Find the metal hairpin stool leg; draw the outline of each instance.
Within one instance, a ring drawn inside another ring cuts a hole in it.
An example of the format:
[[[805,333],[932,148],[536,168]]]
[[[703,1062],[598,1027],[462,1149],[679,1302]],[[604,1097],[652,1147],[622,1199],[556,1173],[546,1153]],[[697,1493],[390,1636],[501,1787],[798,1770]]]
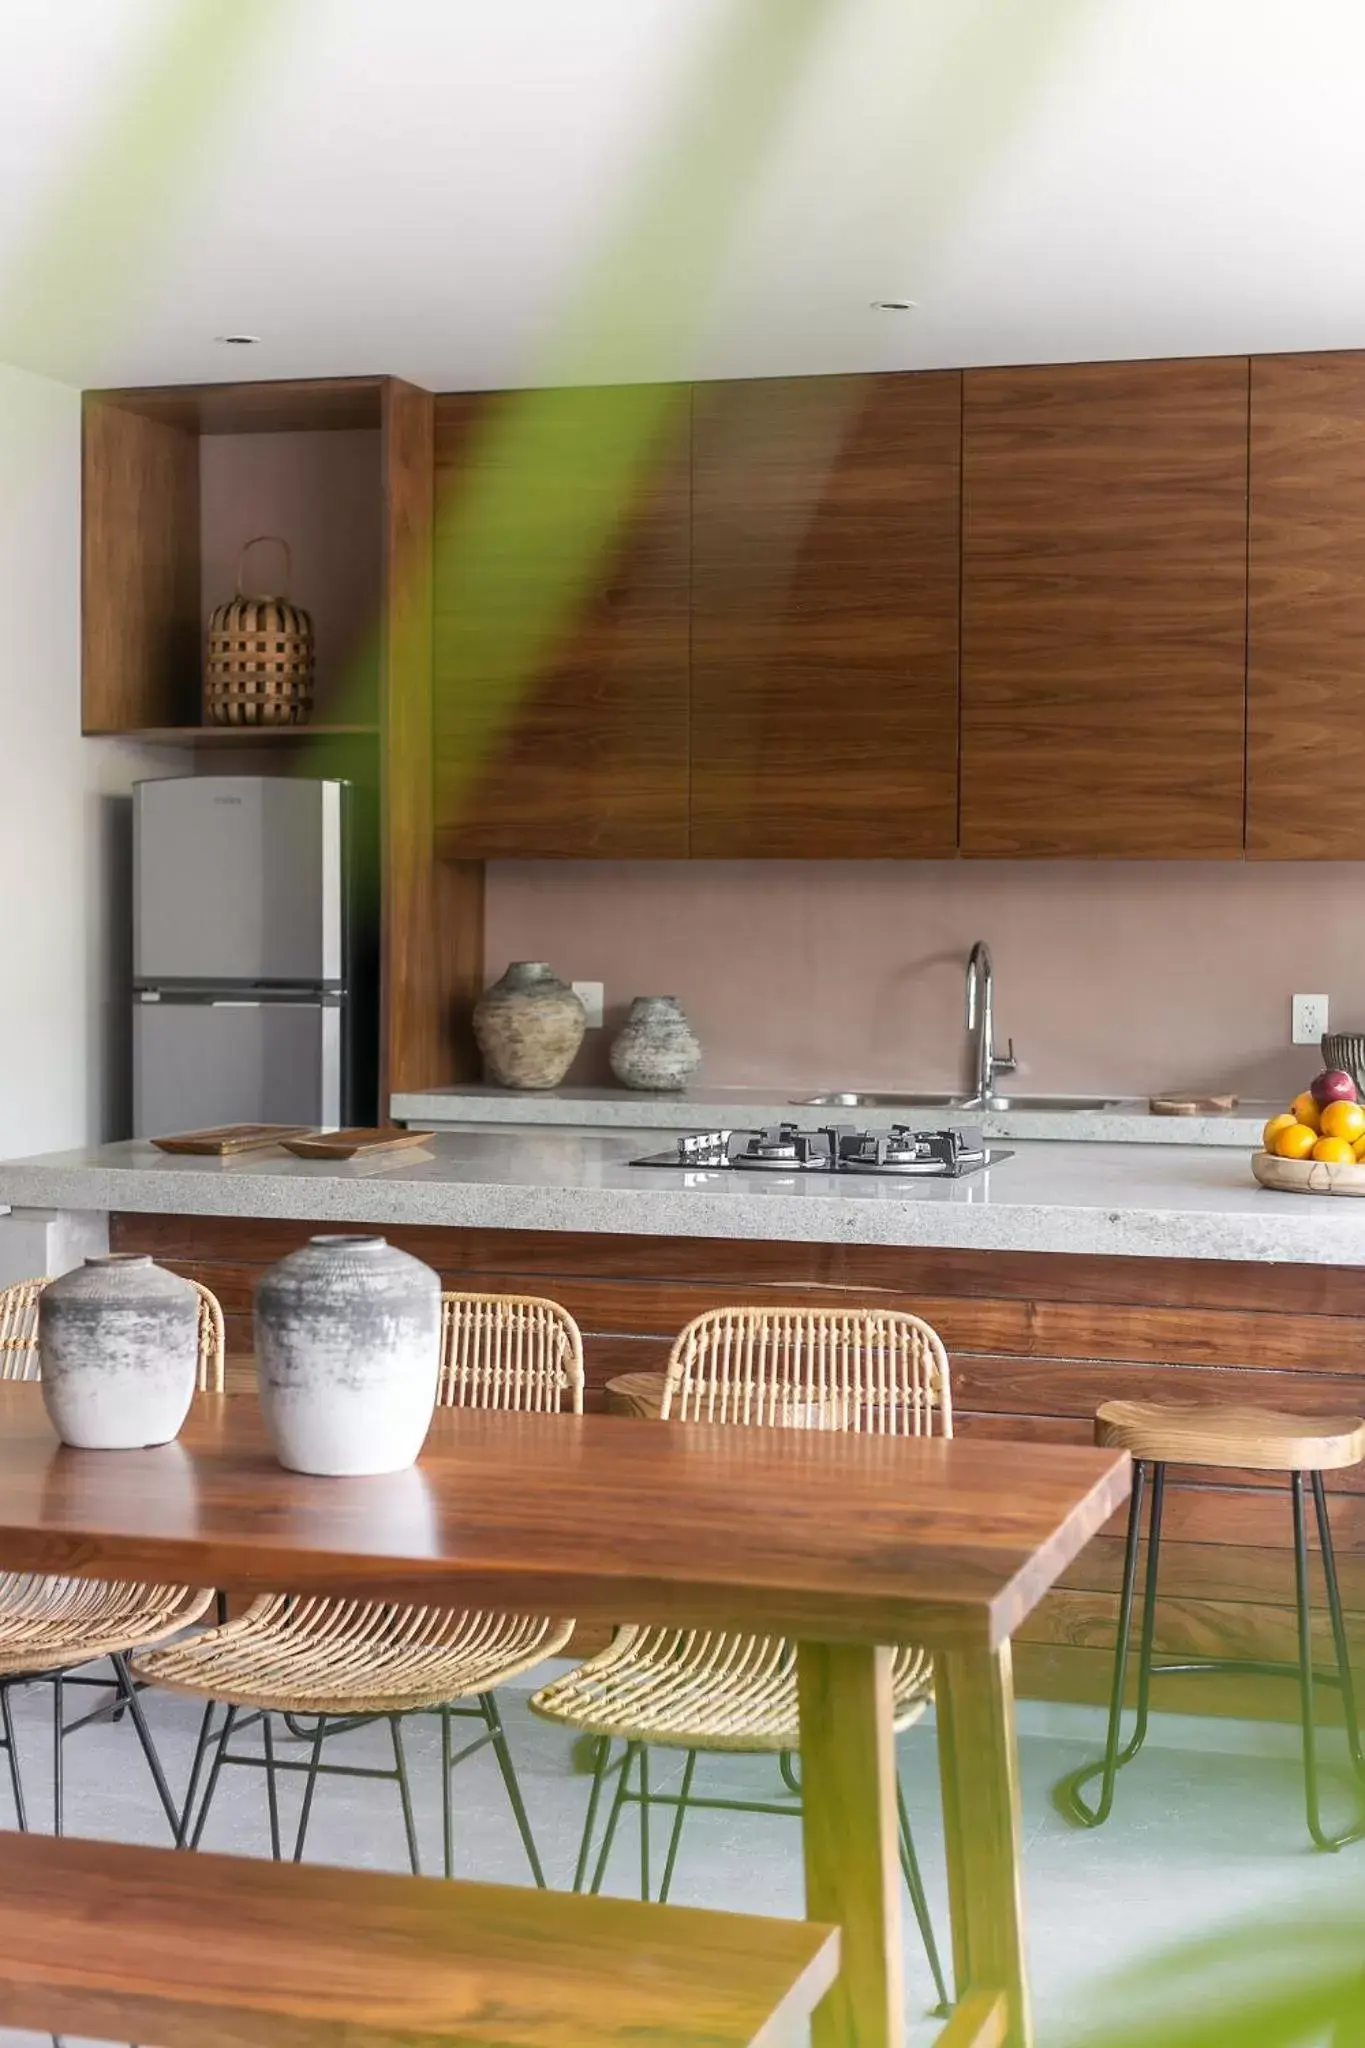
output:
[[[1359,1781],[1365,1784],[1365,1764],[1322,1472],[1353,1465],[1365,1457],[1365,1420],[1358,1418],[1302,1418],[1268,1411],[1119,1401],[1106,1404],[1097,1413],[1096,1439],[1101,1445],[1129,1449],[1135,1459],[1104,1757],[1062,1779],[1053,1794],[1061,1811],[1081,1826],[1097,1827],[1109,1817],[1118,1772],[1138,1754],[1147,1733],[1152,1676],[1221,1671],[1245,1675],[1296,1676],[1299,1686],[1306,1816],[1310,1837],[1317,1848],[1331,1852],[1365,1836],[1365,1797],[1358,1793],[1356,1819],[1335,1834],[1325,1828],[1321,1811],[1314,1702],[1315,1682],[1338,1687],[1350,1757]],[[1155,1663],[1153,1657],[1165,1475],[1167,1463],[1242,1467],[1287,1473],[1290,1483],[1295,1569],[1298,1662],[1211,1658]],[[1312,1490],[1336,1665],[1336,1672],[1314,1672],[1305,1475]],[[1141,1536],[1141,1514],[1149,1471],[1151,1483],[1148,1540],[1134,1728],[1126,1743],[1122,1739],[1125,1686]],[[1099,1780],[1099,1794],[1092,1805],[1082,1789]]]

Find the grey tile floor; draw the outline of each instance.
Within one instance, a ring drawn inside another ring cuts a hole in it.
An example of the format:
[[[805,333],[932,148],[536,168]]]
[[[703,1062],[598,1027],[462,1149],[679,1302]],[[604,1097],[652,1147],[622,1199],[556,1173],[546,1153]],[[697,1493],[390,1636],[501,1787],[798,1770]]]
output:
[[[1365,1842],[1339,1858],[1314,1855],[1304,1835],[1298,1771],[1286,1732],[1263,1739],[1235,1725],[1168,1722],[1126,1777],[1111,1824],[1093,1835],[1073,1830],[1051,1808],[1049,1789],[1059,1776],[1096,1751],[1099,1715],[1024,1707],[1021,1716],[1026,1898],[1039,2042],[1057,2041],[1090,2011],[1104,1979],[1173,1941],[1251,1913],[1358,1897],[1365,1929]],[[719,1813],[693,1815],[687,1824],[673,1893],[678,1902],[795,1915],[801,1908],[800,1837],[793,1821]],[[71,1833],[153,1843],[166,1840],[164,1821],[131,1729],[97,1724],[72,1737],[66,1748],[67,1824]],[[589,1781],[574,1770],[570,1738],[528,1713],[526,1681],[502,1696],[522,1786],[551,1885],[568,1885],[576,1858]],[[383,1870],[407,1868],[399,1802],[394,1785],[330,1779],[318,1793],[309,1841],[309,1858]],[[458,1874],[521,1884],[529,1875],[494,1759],[484,1751],[456,1773]],[[932,1723],[901,1738],[901,1765],[921,1860],[947,1952],[946,1908]],[[269,1853],[264,1780],[256,1771],[226,1771],[205,1836],[205,1847],[248,1855]],[[14,1695],[18,1735],[33,1825],[50,1826],[50,1691],[36,1686]],[[435,1721],[417,1719],[406,1737],[426,1869],[439,1870],[439,1733]],[[148,1693],[148,1717],[176,1793],[187,1779],[200,1710],[193,1701]],[[775,1766],[764,1759],[731,1757],[704,1761],[695,1787],[766,1798],[779,1791]],[[907,1908],[908,2018],[913,2048],[934,2038],[927,1973]],[[605,1889],[628,1894],[638,1882],[638,1829],[633,1817],[624,1820]],[[388,1731],[375,1727],[341,1738],[328,1755],[388,1764]],[[287,1841],[301,1786],[286,1780],[281,1793]],[[10,1825],[8,1787],[0,1771],[0,1825]],[[5,2047],[42,2038],[0,2030]],[[656,1782],[678,1774],[661,1758]]]

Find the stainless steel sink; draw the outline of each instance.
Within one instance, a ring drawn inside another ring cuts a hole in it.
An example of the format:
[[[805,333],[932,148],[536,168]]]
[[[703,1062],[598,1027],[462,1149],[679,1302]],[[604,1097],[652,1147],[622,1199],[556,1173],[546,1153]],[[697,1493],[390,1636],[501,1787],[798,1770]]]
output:
[[[1063,1112],[1095,1111],[1117,1106],[1117,1099],[1086,1096],[1031,1095],[993,1096],[987,1104],[973,1103],[967,1096],[947,1094],[837,1091],[793,1099],[794,1106],[833,1109],[853,1108],[872,1109],[931,1108],[967,1111],[988,1109],[992,1112],[1016,1111]]]
[[[796,1106],[842,1108],[887,1107],[922,1107],[945,1108],[960,1107],[964,1099],[953,1095],[922,1093],[918,1094],[866,1093],[837,1091],[831,1093],[793,1099]]]

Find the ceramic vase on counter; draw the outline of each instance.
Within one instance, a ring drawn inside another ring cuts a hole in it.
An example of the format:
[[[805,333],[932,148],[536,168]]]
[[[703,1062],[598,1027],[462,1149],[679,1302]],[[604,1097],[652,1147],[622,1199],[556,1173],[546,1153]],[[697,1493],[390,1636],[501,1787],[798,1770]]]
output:
[[[491,1079],[500,1086],[522,1089],[554,1088],[563,1079],[581,1043],[586,1026],[586,1011],[578,996],[544,962],[516,962],[480,997],[473,1014],[474,1033]]]
[[[84,1265],[53,1280],[39,1296],[38,1329],[43,1401],[62,1442],[85,1450],[126,1450],[167,1443],[179,1433],[196,1389],[199,1346],[199,1296],[192,1283],[155,1265],[149,1254],[106,1254],[86,1258]]]
[[[282,1259],[262,1276],[256,1294],[255,1327],[259,1394],[264,1418],[280,1463],[293,1471],[326,1476],[383,1474],[403,1470],[416,1461],[430,1425],[438,1387],[441,1321],[440,1280],[434,1271],[377,1235],[322,1235]]]
[[[624,1026],[610,1048],[609,1057],[613,1073],[624,1086],[645,1092],[680,1092],[696,1072],[702,1059],[702,1049],[677,999],[670,996],[635,997]]]

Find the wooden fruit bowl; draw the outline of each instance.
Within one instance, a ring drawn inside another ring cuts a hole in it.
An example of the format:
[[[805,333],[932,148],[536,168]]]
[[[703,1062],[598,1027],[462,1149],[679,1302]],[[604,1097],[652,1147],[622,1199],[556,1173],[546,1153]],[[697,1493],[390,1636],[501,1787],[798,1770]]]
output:
[[[1261,1150],[1254,1154],[1251,1163],[1254,1177],[1262,1186],[1279,1191],[1318,1195],[1365,1197],[1365,1164],[1335,1164],[1310,1159],[1292,1160]]]

